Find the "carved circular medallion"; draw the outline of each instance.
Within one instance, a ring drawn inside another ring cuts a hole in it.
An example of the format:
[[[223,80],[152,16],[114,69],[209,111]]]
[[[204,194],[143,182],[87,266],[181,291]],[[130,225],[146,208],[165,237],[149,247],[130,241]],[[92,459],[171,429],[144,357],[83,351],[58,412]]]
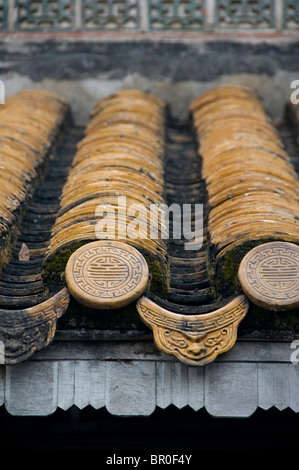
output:
[[[71,255],[66,267],[66,281],[71,295],[80,303],[91,308],[98,309],[113,309],[125,306],[137,299],[145,290],[148,282],[149,274],[148,266],[144,258],[136,249],[129,245],[120,242],[102,240],[104,241],[97,241],[84,245]]]
[[[252,249],[243,259],[240,265],[238,274],[241,285],[245,293],[252,302],[266,309],[278,311],[289,310],[299,306],[299,247],[295,244],[277,241],[263,244]]]

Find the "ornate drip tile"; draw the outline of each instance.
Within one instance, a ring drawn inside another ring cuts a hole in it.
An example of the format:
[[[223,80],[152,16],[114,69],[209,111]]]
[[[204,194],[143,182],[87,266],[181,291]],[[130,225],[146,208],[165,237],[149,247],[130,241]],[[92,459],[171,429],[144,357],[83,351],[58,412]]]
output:
[[[274,2],[271,0],[218,0],[216,3],[216,26],[221,29],[228,29],[232,28],[245,29],[267,29],[275,27],[274,10]]]
[[[299,28],[299,1],[297,0],[284,0],[284,9],[283,24],[283,28],[286,29],[294,29],[298,30]]]
[[[151,30],[202,30],[205,24],[206,6],[206,0],[148,0],[149,20]]]
[[[41,1],[35,0],[16,0],[17,19],[16,20],[15,29],[25,31],[42,31],[65,30],[71,30],[75,29],[75,0],[45,0]]]
[[[138,0],[83,0],[82,9],[82,20],[84,29],[93,30],[109,30],[124,29],[135,30],[139,28],[139,11]]]
[[[4,310],[0,309],[0,341],[4,342],[5,350],[5,364],[16,364],[28,359],[36,352],[46,347],[53,340],[55,333],[57,320],[63,315],[67,308],[69,303],[69,291],[65,288],[44,302],[29,308],[20,310]]]
[[[137,301],[137,309],[142,319],[153,331],[155,344],[161,351],[175,356],[182,362],[189,365],[204,365],[213,361],[218,355],[228,351],[233,347],[237,338],[237,329],[240,322],[245,316],[248,310],[248,302],[244,295],[237,297],[224,306],[212,312],[204,314],[188,315],[183,315],[166,310],[144,296]]]

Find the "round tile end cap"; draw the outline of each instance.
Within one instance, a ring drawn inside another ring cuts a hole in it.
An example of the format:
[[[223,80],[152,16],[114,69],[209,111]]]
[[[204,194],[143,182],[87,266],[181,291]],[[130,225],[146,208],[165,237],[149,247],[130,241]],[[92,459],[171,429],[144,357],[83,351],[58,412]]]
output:
[[[293,243],[279,241],[261,244],[255,247],[245,255],[240,264],[238,272],[238,277],[242,288],[247,297],[255,304],[267,310],[278,311],[285,311],[294,309],[299,307],[299,246]]]
[[[70,294],[81,304],[92,309],[103,310],[117,309],[128,305],[138,299],[146,289],[149,278],[149,271],[147,263],[142,254],[136,249],[130,245],[118,241],[98,240],[84,245],[74,252],[70,257],[66,266],[65,275],[66,281]]]

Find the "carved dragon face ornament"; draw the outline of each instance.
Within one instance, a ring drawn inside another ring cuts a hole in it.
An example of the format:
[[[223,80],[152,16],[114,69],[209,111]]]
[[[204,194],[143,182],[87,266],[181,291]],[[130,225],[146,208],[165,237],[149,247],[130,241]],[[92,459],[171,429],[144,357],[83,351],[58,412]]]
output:
[[[299,247],[293,243],[281,242],[269,242],[258,246],[248,252],[241,262],[239,267],[238,276],[245,295],[238,296],[224,306],[210,313],[194,315],[184,315],[172,312],[163,308],[144,296],[137,301],[137,309],[142,319],[153,331],[155,344],[163,352],[174,355],[181,361],[189,365],[204,365],[214,360],[218,355],[228,351],[233,347],[237,338],[238,325],[245,316],[249,308],[249,300],[267,310],[278,311],[286,311],[299,307]]]
[[[53,339],[56,331],[56,326],[58,319],[66,312],[70,299],[68,288],[63,289],[45,301],[32,307],[20,310],[10,311],[0,309],[0,322],[1,326],[0,333],[0,340],[5,344],[5,364],[15,364],[28,359],[36,352],[48,346]]]
[[[237,297],[224,306],[212,312],[204,314],[188,315],[183,315],[169,311],[159,306],[149,299],[143,296],[137,302],[137,308],[140,315],[144,322],[153,329],[154,340],[158,348],[164,352],[175,356],[181,361],[189,365],[203,365],[213,361],[216,357],[232,348],[237,338],[237,329],[240,322],[245,316],[248,310],[248,302],[245,296],[241,296]]]

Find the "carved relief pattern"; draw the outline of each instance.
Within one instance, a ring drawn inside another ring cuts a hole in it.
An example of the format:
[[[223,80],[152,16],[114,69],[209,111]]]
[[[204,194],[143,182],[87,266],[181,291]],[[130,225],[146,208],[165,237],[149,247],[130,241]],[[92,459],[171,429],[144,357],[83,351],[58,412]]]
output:
[[[7,28],[8,10],[8,0],[0,0],[0,31],[2,30],[6,30]]]
[[[208,27],[209,31],[215,29],[222,30],[234,28],[239,30],[268,29],[275,29],[296,30],[299,26],[299,0],[282,0],[283,9],[278,9],[279,3],[272,0],[215,0],[215,8],[206,0],[60,0],[16,0],[12,2],[5,0],[0,0],[0,31],[14,30],[25,31],[62,31],[88,30],[92,31],[125,30],[160,31],[164,30],[181,31],[202,31]]]
[[[299,251],[286,247],[271,247],[262,249],[249,259],[246,268],[249,283],[252,290],[259,294],[271,299],[274,297],[277,299],[290,299],[297,298],[299,294]]]
[[[205,21],[205,10],[206,0],[148,0],[150,29],[153,30],[199,30],[203,28]]]
[[[16,0],[17,20],[16,29],[23,30],[72,30],[75,26],[75,0]]]
[[[65,288],[46,301],[33,307],[27,309],[12,311],[0,310],[0,340],[5,344],[5,364],[16,364],[28,359],[36,352],[44,348],[53,340],[55,333],[57,320],[63,315],[67,308],[70,300],[68,290]]]
[[[143,273],[143,269],[139,259],[133,254],[123,249],[116,247],[102,246],[104,247],[90,249],[81,254],[76,260],[73,266],[73,278],[78,288],[97,298],[113,298],[122,296],[134,290],[139,284],[142,278]]]
[[[274,2],[271,0],[220,0],[216,2],[217,6],[216,22],[220,28],[229,28],[233,27],[244,28],[275,28],[274,11]]]
[[[283,21],[284,25],[283,25],[285,29],[298,29],[299,27],[299,1],[297,0],[284,0],[284,16]]]
[[[160,350],[168,354],[174,355],[181,361],[190,365],[203,365],[213,361],[216,357],[232,348],[235,343],[237,336],[237,327],[248,311],[248,303],[245,296],[239,296],[220,309],[214,311],[206,314],[190,315],[183,315],[171,312],[164,309],[145,297],[141,297],[137,303],[138,312],[145,323],[152,328],[154,336],[155,343]]]
[[[83,0],[83,9],[82,7],[84,29],[103,29],[107,30],[124,29],[138,29],[139,25],[139,17],[138,0]]]

